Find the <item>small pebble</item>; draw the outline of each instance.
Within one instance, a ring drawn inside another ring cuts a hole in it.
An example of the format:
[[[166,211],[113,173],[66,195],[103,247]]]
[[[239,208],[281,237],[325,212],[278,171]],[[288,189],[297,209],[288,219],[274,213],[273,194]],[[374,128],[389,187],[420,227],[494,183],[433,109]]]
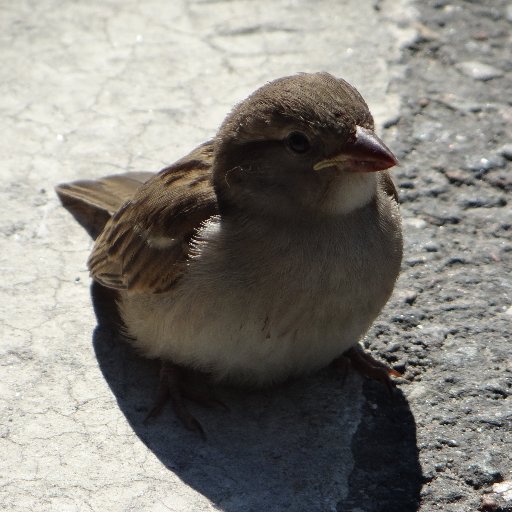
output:
[[[496,168],[502,168],[505,166],[505,162],[504,158],[500,155],[493,155],[489,157],[483,157],[467,165],[467,168],[470,170],[478,173],[482,173]]]
[[[498,508],[498,504],[494,497],[491,495],[484,495],[486,496],[482,496],[481,501],[480,510],[483,512],[495,512]]]
[[[467,483],[475,488],[479,488],[502,481],[502,473],[497,469],[484,463],[476,463],[468,466],[465,470],[465,481]]]
[[[506,387],[504,383],[496,379],[495,379],[487,381],[484,385],[483,389],[490,391],[498,395],[500,395],[506,397],[508,393],[507,392]]]
[[[511,493],[510,496],[511,501],[512,499],[512,482],[511,480],[507,480],[505,481],[493,484],[492,488],[494,492],[500,494]]]
[[[393,364],[393,369],[397,371],[403,375],[406,371],[407,363],[404,361],[399,361]]]
[[[467,98],[458,96],[452,93],[448,93],[440,96],[440,101],[444,104],[449,108],[454,110],[458,110],[464,112],[480,112],[482,109],[482,105],[474,102]]]
[[[466,209],[473,208],[483,208],[502,207],[506,205],[506,201],[500,197],[473,197],[475,198],[463,199],[460,204]]]
[[[418,295],[416,291],[414,290],[400,290],[396,295],[399,300],[407,304],[412,305],[415,301]]]
[[[429,217],[429,222],[437,226],[442,226],[446,225],[459,224],[461,219],[459,212],[461,208],[457,209],[453,208],[443,210],[436,214],[431,214]]]
[[[446,500],[448,502],[455,502],[460,500],[464,495],[460,490],[451,490],[446,493],[447,494],[442,495],[442,499]]]
[[[431,241],[430,241],[425,244],[424,244],[423,248],[428,252],[438,252],[439,250],[439,245]]]
[[[421,319],[425,318],[425,315],[423,311],[416,309],[411,309],[405,314],[399,314],[392,317],[391,321],[402,325],[405,327],[417,327],[420,323]]]
[[[450,183],[458,185],[463,184],[472,184],[474,180],[474,177],[470,172],[459,169],[454,169],[452,170],[448,170],[444,173]]]
[[[388,353],[392,353],[397,352],[400,348],[400,344],[396,343],[393,343],[386,347],[385,352]]]
[[[500,154],[508,160],[512,160],[512,143],[508,143],[510,144],[506,144],[500,148],[499,153]]]
[[[403,223],[405,226],[420,229],[426,227],[427,223],[422,219],[412,217],[414,218],[405,218],[403,219]]]
[[[512,23],[512,4],[511,4],[507,6],[505,10],[505,16],[508,21]]]
[[[401,116],[398,114],[396,115],[385,120],[384,120],[383,124],[383,128],[387,129],[393,126],[395,126],[400,122]]]
[[[430,141],[437,140],[435,141],[443,140],[443,126],[440,122],[423,119],[423,116],[420,121],[414,125],[413,137],[419,142]]]
[[[424,264],[426,261],[425,257],[421,256],[419,257],[414,257],[406,259],[404,263],[408,266],[413,267],[415,266]]]
[[[448,334],[449,330],[446,326],[443,326],[430,324],[423,329],[422,334],[423,339],[426,339],[428,344],[437,343],[442,343],[446,338]]]
[[[489,37],[488,33],[484,31],[480,31],[473,33],[472,38],[478,41],[484,41],[488,39]]]
[[[455,440],[454,439],[438,438],[438,443],[442,444],[440,445],[445,445],[451,447],[458,447],[459,445],[459,443]]]
[[[503,76],[503,72],[499,69],[477,61],[467,61],[458,64],[456,66],[459,71],[465,75],[476,80],[485,81],[495,78]]]
[[[493,170],[486,174],[483,178],[484,181],[497,188],[505,190],[512,190],[512,173],[506,169],[501,169],[497,170]]]
[[[467,260],[463,257],[455,256],[448,258],[448,259],[445,265],[447,267],[458,264],[466,264],[467,262]]]

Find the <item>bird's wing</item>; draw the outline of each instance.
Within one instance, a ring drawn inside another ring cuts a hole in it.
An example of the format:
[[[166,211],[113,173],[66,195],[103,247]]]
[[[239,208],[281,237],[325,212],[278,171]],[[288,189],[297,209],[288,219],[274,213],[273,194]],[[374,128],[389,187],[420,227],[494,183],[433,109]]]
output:
[[[217,199],[211,181],[212,143],[206,143],[175,164],[163,170],[141,186],[132,199],[128,201],[113,215],[96,241],[93,251],[88,261],[88,265],[93,278],[106,287],[150,293],[160,293],[169,289],[184,272],[190,249],[190,242],[197,229],[208,219],[218,213]]]
[[[56,187],[56,191],[63,204],[67,207],[70,202],[85,203],[91,208],[103,211],[111,217],[127,200],[132,198],[138,188],[145,182],[155,175],[154,173],[144,172],[130,172],[127,173],[104,177],[98,180],[81,180],[70,183],[61,184]]]
[[[396,203],[399,203],[399,195],[395,185],[391,176],[388,172],[384,171],[377,173],[380,179],[380,183],[382,188],[386,194],[396,201]]]
[[[112,176],[108,176],[97,180],[81,180],[70,183],[59,184],[55,189],[63,205],[88,232],[94,240],[103,230],[111,216],[127,201],[133,197],[142,184],[152,177],[155,173],[143,172],[131,172]]]

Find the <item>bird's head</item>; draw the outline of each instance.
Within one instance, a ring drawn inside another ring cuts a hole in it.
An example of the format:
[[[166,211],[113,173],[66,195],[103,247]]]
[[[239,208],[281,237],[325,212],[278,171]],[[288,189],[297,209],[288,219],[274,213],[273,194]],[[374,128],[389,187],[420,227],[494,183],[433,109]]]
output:
[[[214,183],[221,205],[240,207],[263,214],[286,216],[334,215],[348,213],[367,204],[375,194],[377,182],[374,172],[384,170],[397,164],[396,158],[375,134],[373,119],[363,98],[350,84],[327,73],[296,75],[279,79],[265,85],[235,107],[222,124],[216,137],[214,160]]]

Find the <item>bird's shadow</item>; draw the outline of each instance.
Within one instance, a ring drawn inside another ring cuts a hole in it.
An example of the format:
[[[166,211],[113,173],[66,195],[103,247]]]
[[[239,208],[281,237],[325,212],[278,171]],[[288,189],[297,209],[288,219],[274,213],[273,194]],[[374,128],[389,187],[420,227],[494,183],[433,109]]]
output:
[[[339,376],[328,369],[317,374],[274,389],[259,392],[218,388],[218,395],[229,407],[229,411],[190,406],[190,410],[200,420],[207,434],[206,442],[195,432],[188,432],[177,420],[169,407],[157,418],[145,424],[144,419],[154,398],[158,382],[159,363],[139,357],[120,337],[112,320],[116,315],[111,293],[93,285],[91,292],[98,322],[94,332],[93,343],[100,368],[122,411],[136,434],[167,468],[220,509],[229,512],[250,512],[291,510],[296,511],[378,512],[391,511],[412,512],[418,509],[422,477],[418,457],[415,422],[404,395],[397,389],[392,398],[383,385],[364,381],[350,373],[342,386]]]

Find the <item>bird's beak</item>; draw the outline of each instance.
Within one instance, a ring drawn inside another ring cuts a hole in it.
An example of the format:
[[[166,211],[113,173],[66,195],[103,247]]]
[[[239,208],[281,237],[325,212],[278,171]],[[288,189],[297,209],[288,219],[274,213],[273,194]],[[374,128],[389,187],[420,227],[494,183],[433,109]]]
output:
[[[398,164],[398,160],[384,143],[370,130],[357,126],[355,141],[346,145],[342,152],[330,158],[318,162],[313,168],[316,171],[329,167],[337,167],[342,170],[349,172],[372,172],[385,170]]]

